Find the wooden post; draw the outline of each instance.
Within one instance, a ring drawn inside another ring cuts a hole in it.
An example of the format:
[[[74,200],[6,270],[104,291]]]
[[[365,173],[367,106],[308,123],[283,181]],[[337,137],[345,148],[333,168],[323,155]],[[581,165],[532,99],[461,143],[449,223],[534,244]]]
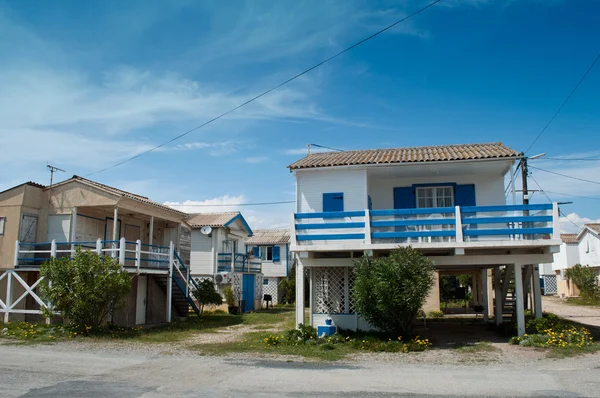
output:
[[[167,280],[167,287],[166,320],[167,322],[171,322],[172,300],[172,294],[173,272],[174,250],[174,246],[172,241],[170,241],[169,248],[169,268]]]
[[[541,290],[540,286],[539,265],[534,263],[533,267],[533,271],[532,275],[533,283],[532,288],[533,292],[534,312],[535,318],[542,318],[542,311]]]
[[[57,248],[56,241],[54,238],[51,242],[51,258],[56,258],[56,254]]]
[[[141,241],[139,238],[136,242],[135,264],[138,273],[140,272],[141,260]]]
[[[102,241],[99,237],[96,242],[96,253],[100,256],[102,256]]]
[[[459,243],[463,242],[464,240],[463,236],[462,221],[460,206],[456,206],[455,209],[455,226],[456,242]]]
[[[149,245],[153,245],[153,240],[154,222],[154,216],[151,216],[150,220],[149,233],[149,239],[148,241]]]
[[[296,325],[298,328],[299,324],[304,324],[304,267],[299,260],[296,267]]]
[[[189,291],[190,273],[190,266],[186,267],[186,297],[189,298]]]
[[[313,318],[312,313],[313,315],[314,301],[314,288],[313,284],[314,284],[313,280],[314,274],[314,268],[309,268],[309,323],[311,326],[315,326],[313,323]]]
[[[12,272],[15,272],[11,270],[7,272],[6,279],[7,277],[6,292],[5,311],[4,318],[4,322],[6,325],[9,321],[9,310],[12,305]]]
[[[365,225],[364,231],[365,237],[365,244],[370,245],[372,242],[371,234],[370,215],[370,210],[367,208],[365,211],[364,221]]]
[[[293,212],[291,217],[290,236],[290,246],[293,251],[297,245],[296,230],[296,222],[295,215]]]
[[[17,239],[15,246],[14,261],[13,263],[15,267],[18,266],[19,262],[20,248],[20,243]]]
[[[111,240],[113,241],[112,246],[113,249],[116,249],[117,246],[115,242],[119,239],[118,234],[119,234],[118,221],[118,214],[119,212],[117,207],[116,206],[114,210],[113,221],[113,225],[112,238]],[[117,257],[117,254],[114,250],[111,254],[112,257]]]
[[[558,205],[555,201],[553,204],[552,214],[553,220],[553,233],[552,238],[556,240],[560,240],[560,213]]]
[[[484,308],[483,315],[484,322],[488,323],[489,319],[489,315],[488,286],[487,269],[481,269],[481,287],[482,297],[481,304]]]
[[[76,242],[77,219],[77,207],[73,207],[72,212],[72,218],[70,236],[70,241],[72,242],[71,247],[71,251],[72,251],[74,256],[75,250],[75,245],[73,242]]]
[[[124,265],[125,263],[125,255],[126,255],[125,251],[126,245],[126,241],[124,237],[122,237],[119,242],[119,256],[118,256],[120,265]]]
[[[523,337],[525,333],[524,301],[522,273],[522,264],[515,264],[514,269],[514,273],[515,275],[514,279],[516,294],[516,308],[517,328],[519,337]]]
[[[495,307],[494,312],[496,325],[502,325],[503,308],[502,302],[503,302],[501,281],[500,268],[495,266],[493,275],[494,289],[494,301]]]

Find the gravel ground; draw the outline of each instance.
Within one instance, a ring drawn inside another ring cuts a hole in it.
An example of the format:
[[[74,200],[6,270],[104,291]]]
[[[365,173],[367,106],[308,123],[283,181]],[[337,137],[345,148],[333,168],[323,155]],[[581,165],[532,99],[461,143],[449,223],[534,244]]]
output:
[[[542,301],[542,307],[544,311],[553,313],[562,318],[568,319],[585,325],[600,327],[600,308],[572,305],[567,304],[564,299],[551,296],[543,296]]]

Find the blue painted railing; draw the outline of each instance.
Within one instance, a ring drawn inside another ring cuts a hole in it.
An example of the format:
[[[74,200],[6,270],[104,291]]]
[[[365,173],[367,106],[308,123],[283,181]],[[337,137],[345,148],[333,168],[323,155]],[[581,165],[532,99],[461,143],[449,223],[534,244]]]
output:
[[[295,237],[298,245],[308,245],[322,243],[329,241],[362,241],[366,243],[425,243],[488,240],[527,240],[547,238],[554,233],[555,204],[532,204],[526,205],[473,206],[435,208],[403,209],[393,209],[362,211],[306,213],[295,214]]]
[[[252,259],[249,255],[242,253],[217,253],[217,272],[232,272],[232,255],[233,257],[233,271],[237,272],[262,273],[262,262],[258,259]]]

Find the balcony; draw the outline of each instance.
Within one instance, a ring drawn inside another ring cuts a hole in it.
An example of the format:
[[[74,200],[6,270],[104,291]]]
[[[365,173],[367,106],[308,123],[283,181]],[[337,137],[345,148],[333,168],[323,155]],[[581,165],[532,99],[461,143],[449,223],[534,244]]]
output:
[[[250,273],[262,273],[262,263],[260,259],[243,253],[218,253],[217,266],[217,272],[227,272]]]
[[[560,244],[558,205],[547,204],[484,206],[461,206],[441,208],[373,210],[315,213],[298,213],[294,215],[294,227],[292,237],[292,251],[325,251],[387,249],[410,245],[419,248],[467,248],[552,246]]]

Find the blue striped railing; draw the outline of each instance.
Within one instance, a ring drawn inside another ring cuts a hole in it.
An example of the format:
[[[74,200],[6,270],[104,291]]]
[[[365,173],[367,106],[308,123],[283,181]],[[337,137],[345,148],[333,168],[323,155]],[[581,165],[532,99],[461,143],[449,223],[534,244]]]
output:
[[[295,214],[296,241],[300,246],[327,241],[359,241],[375,243],[418,243],[451,242],[461,239],[465,241],[498,239],[507,240],[539,239],[554,234],[554,225],[553,204],[532,204],[528,205],[460,206],[460,218],[455,207],[407,209],[386,209],[382,210],[308,213]],[[462,228],[457,231],[458,224]]]

